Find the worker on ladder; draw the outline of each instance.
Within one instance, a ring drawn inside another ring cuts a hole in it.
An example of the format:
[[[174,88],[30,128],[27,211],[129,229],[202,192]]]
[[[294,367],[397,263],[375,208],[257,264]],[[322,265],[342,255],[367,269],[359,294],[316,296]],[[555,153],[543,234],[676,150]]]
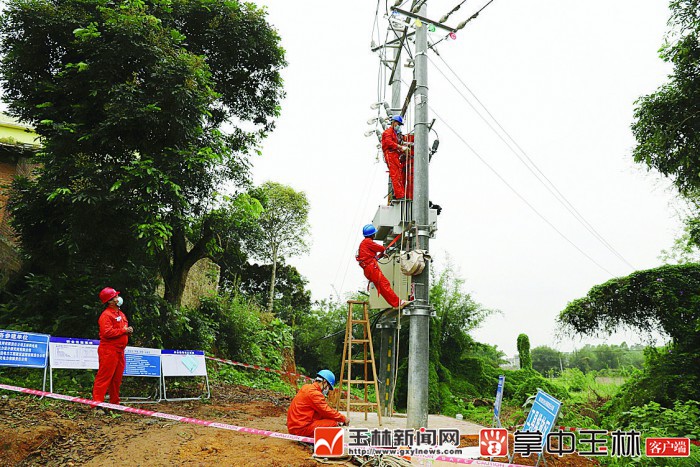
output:
[[[335,376],[330,370],[325,369],[318,372],[314,382],[303,386],[291,402],[287,416],[287,426],[290,434],[309,437],[313,437],[315,428],[320,427],[335,427],[349,424],[349,419],[329,406],[326,400],[329,390],[334,390]]]
[[[391,118],[391,125],[382,133],[382,148],[389,171],[389,175],[391,180],[395,199],[402,199],[406,197],[405,188],[405,157],[404,152],[410,149],[409,147],[400,143],[399,138],[401,131],[400,127],[403,125],[403,119],[400,115],[396,115]]]
[[[368,224],[363,227],[363,234],[364,238],[359,247],[356,259],[363,270],[365,277],[374,284],[378,292],[387,302],[391,307],[401,309],[411,303],[410,301],[401,300],[392,289],[391,285],[380,269],[378,262],[378,256],[384,255],[386,248],[373,240],[378,229],[372,224]]]

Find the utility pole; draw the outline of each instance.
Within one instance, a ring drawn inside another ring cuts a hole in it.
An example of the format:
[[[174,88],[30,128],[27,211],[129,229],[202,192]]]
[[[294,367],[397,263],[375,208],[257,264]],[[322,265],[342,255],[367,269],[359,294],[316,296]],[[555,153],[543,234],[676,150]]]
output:
[[[427,68],[427,24],[417,27],[415,38],[414,75],[416,81],[415,102],[414,190],[413,209],[413,217],[415,221],[416,235],[415,248],[428,251],[430,233],[429,218],[429,179],[428,175],[429,155],[428,77]],[[407,411],[407,428],[419,429],[428,425],[429,353],[429,330],[431,311],[429,300],[429,283],[430,265],[428,263],[421,273],[414,277],[415,291],[415,302],[403,312],[410,317]],[[419,15],[425,18],[427,10],[427,0],[421,4]]]

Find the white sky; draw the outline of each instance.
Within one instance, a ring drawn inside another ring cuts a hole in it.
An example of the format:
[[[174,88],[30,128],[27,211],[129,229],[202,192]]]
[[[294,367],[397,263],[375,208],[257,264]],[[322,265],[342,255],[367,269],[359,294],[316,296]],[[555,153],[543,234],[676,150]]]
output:
[[[659,266],[659,250],[670,247],[680,228],[673,191],[655,174],[649,174],[631,161],[634,138],[630,132],[635,98],[651,92],[663,82],[672,69],[658,58],[669,13],[666,0],[629,0],[576,2],[557,0],[512,1],[496,0],[452,40],[438,45],[441,55],[552,182],[607,241],[638,270]],[[376,5],[375,1],[264,0],[272,24],[279,30],[289,63],[283,73],[287,95],[276,130],[264,143],[263,156],[254,162],[254,181],[275,180],[305,192],[311,202],[312,253],[289,261],[307,278],[315,300],[365,288],[366,282],[354,258],[363,225],[371,221],[386,192],[386,165],[377,159],[376,138],[364,138],[368,119],[376,115],[369,107],[377,98],[378,57],[369,48]],[[480,304],[503,311],[473,334],[479,341],[497,345],[509,355],[515,354],[517,334],[527,332],[532,346],[547,345],[568,351],[594,340],[557,342],[554,335],[556,317],[567,303],[612,277],[572,247],[532,211],[439,121],[434,126],[440,137],[440,148],[430,167],[430,199],[444,207],[430,251],[439,269],[449,256],[467,282],[465,287]],[[616,277],[634,271],[602,245],[555,200],[432,66],[429,72],[430,106],[445,120],[530,203],[582,250]],[[428,17],[438,18],[457,4],[459,0],[429,0]],[[447,23],[455,26],[488,0],[468,1]],[[639,342],[634,334],[621,334],[605,342]],[[447,74],[442,62],[432,53],[431,59]],[[409,81],[412,70],[403,67],[403,78]]]

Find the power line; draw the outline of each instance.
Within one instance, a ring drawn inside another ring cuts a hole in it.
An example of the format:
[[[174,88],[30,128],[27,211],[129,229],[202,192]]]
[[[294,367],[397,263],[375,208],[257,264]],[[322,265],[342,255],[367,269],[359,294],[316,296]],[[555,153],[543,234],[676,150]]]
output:
[[[457,79],[479,104],[498,127],[508,138],[512,143],[522,154],[522,157],[511,145],[493,126],[483,115],[455,85],[452,81],[432,60],[428,55],[428,59],[435,67],[438,71],[458,93],[464,100],[477,114],[532,174],[578,222],[602,244],[619,259],[633,269],[637,269],[608,242],[575,207],[527,154],[517,142],[504,128],[486,107],[461,79],[457,73],[452,69],[442,56],[438,54],[438,56],[449,70],[452,72]],[[532,165],[530,166],[524,159],[525,158]]]
[[[483,6],[475,13],[466,20],[459,24],[456,29],[459,30],[463,28],[472,20],[477,18],[480,13],[495,0],[491,0]],[[448,35],[443,37],[435,43],[429,45],[429,48],[433,49],[435,46],[450,36]]]
[[[430,109],[439,120],[496,176],[519,198],[539,217],[580,253],[589,260],[612,277],[616,277],[612,273],[600,264],[577,245],[562,232],[542,214],[522,195],[492,166],[444,119],[429,105]]]

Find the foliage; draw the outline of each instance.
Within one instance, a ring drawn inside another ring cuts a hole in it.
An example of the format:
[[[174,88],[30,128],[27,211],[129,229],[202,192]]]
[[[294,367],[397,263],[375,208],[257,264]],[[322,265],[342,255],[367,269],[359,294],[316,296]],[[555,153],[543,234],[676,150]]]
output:
[[[700,400],[700,356],[696,353],[687,353],[669,346],[658,349],[654,348],[647,348],[645,352],[646,361],[643,369],[632,376],[606,406],[605,413],[612,417],[616,417],[636,406],[641,406],[649,402],[656,402],[669,409],[677,401]]]
[[[297,324],[293,329],[296,360],[301,369],[305,369],[308,375],[325,368],[331,369],[334,373],[339,374],[347,313],[347,305],[341,302],[325,301],[314,303],[309,312],[300,316]]]
[[[97,321],[104,307],[97,298],[96,282],[109,280],[116,289],[121,291],[125,301],[122,308],[136,332],[129,340],[134,345],[159,346],[164,343],[159,328],[158,312],[165,304],[153,293],[156,285],[148,269],[126,262],[120,269],[100,268],[87,264],[81,274],[71,275],[60,272],[52,275],[31,273],[24,277],[17,278],[8,284],[0,296],[0,327],[33,332],[44,332],[57,336],[91,338],[97,338],[98,328]]]
[[[530,346],[529,337],[525,334],[520,334],[517,339],[517,348],[519,355],[520,368],[525,370],[532,369],[532,360],[530,352]]]
[[[539,346],[531,349],[532,368],[542,374],[548,374],[553,373],[558,374],[560,370],[560,365],[563,365],[562,360],[564,358],[563,353],[547,346]]]
[[[522,404],[525,402],[528,397],[536,395],[538,389],[541,389],[551,395],[560,400],[564,400],[569,397],[568,392],[564,387],[552,380],[547,379],[535,371],[521,370],[528,373],[524,380],[517,387],[511,398],[515,403]]]
[[[272,315],[260,309],[258,305],[239,294],[223,292],[220,296],[202,297],[200,306],[194,310],[188,310],[185,315],[186,323],[181,329],[181,334],[176,337],[180,346],[195,346],[219,356],[253,364],[259,364],[281,369],[283,362],[282,350],[292,346],[292,338],[291,329]]]
[[[307,236],[309,232],[308,220],[309,204],[304,192],[297,192],[291,187],[274,182],[266,182],[258,189],[261,194],[264,210],[257,224],[258,228],[254,237],[256,241],[255,251],[257,256],[264,260],[270,261],[272,266],[267,307],[269,312],[273,312],[275,294],[276,276],[276,269],[279,260],[308,251]]]
[[[307,281],[294,266],[288,265],[281,260],[276,269],[275,280],[275,298],[273,312],[287,324],[293,327],[300,323],[304,316],[310,312],[311,306],[311,292],[306,289]],[[239,290],[247,296],[253,297],[260,303],[265,303],[265,297],[269,294],[272,265],[246,264],[241,267]]]
[[[681,193],[691,193],[700,187],[700,173],[697,155],[700,148],[700,75],[698,71],[700,64],[700,44],[697,39],[700,32],[700,2],[696,0],[673,0],[670,4],[672,16],[669,22],[671,29],[661,50],[661,58],[665,61],[673,64],[673,72],[669,77],[669,82],[663,85],[653,93],[638,99],[634,115],[635,119],[632,129],[637,141],[637,145],[633,153],[635,161],[657,170],[662,174],[671,178]]]
[[[227,232],[239,232],[239,220],[259,215],[260,203],[240,192],[249,185],[247,155],[256,150],[259,140],[272,128],[282,94],[279,70],[286,64],[277,33],[266,21],[266,13],[252,4],[221,0],[104,2],[99,0],[33,1],[7,1],[0,28],[1,76],[10,114],[34,126],[44,146],[33,162],[40,164],[34,177],[17,180],[9,206],[32,274],[52,282],[61,272],[70,277],[85,275],[92,283],[91,292],[73,303],[76,311],[92,306],[97,291],[106,284],[117,286],[121,277],[149,277],[142,286],[128,284],[130,293],[141,296],[154,295],[153,283],[159,274],[164,283],[166,305],[147,315],[134,317],[159,326],[157,335],[165,335],[180,326],[178,311],[188,271],[198,259],[216,254],[227,244]],[[225,183],[233,190],[229,198],[217,190]]]
[[[499,372],[498,366],[502,361],[504,354],[494,347],[474,341],[468,333],[480,324],[495,311],[484,308],[463,291],[464,280],[459,277],[453,265],[449,263],[438,275],[433,270],[433,276],[430,299],[437,316],[431,319],[430,334],[429,412],[450,415],[462,412],[467,400],[477,397],[493,397]],[[398,408],[406,407],[408,367],[407,362],[410,319],[408,325],[401,323],[402,328],[400,337],[399,366],[395,398]]]
[[[210,372],[213,381],[219,381],[228,384],[233,384],[242,385],[248,387],[266,389],[292,396],[296,394],[296,390],[281,378],[279,374],[240,368],[227,365],[214,363]]]
[[[639,345],[634,345],[629,348],[625,342],[619,345],[600,344],[595,346],[588,344],[572,353],[567,355],[568,366],[572,368],[577,368],[585,373],[592,371],[609,370],[621,370],[616,373],[621,374],[633,368],[641,368],[644,362],[643,351],[643,346]]]
[[[585,297],[570,302],[560,314],[558,321],[560,326],[585,335],[609,334],[619,327],[625,326],[646,333],[656,330],[669,335],[678,348],[691,349],[698,349],[697,332],[700,328],[700,264],[685,264],[681,265],[668,265],[653,269],[635,272],[625,277],[613,279],[601,285],[593,287]]]

